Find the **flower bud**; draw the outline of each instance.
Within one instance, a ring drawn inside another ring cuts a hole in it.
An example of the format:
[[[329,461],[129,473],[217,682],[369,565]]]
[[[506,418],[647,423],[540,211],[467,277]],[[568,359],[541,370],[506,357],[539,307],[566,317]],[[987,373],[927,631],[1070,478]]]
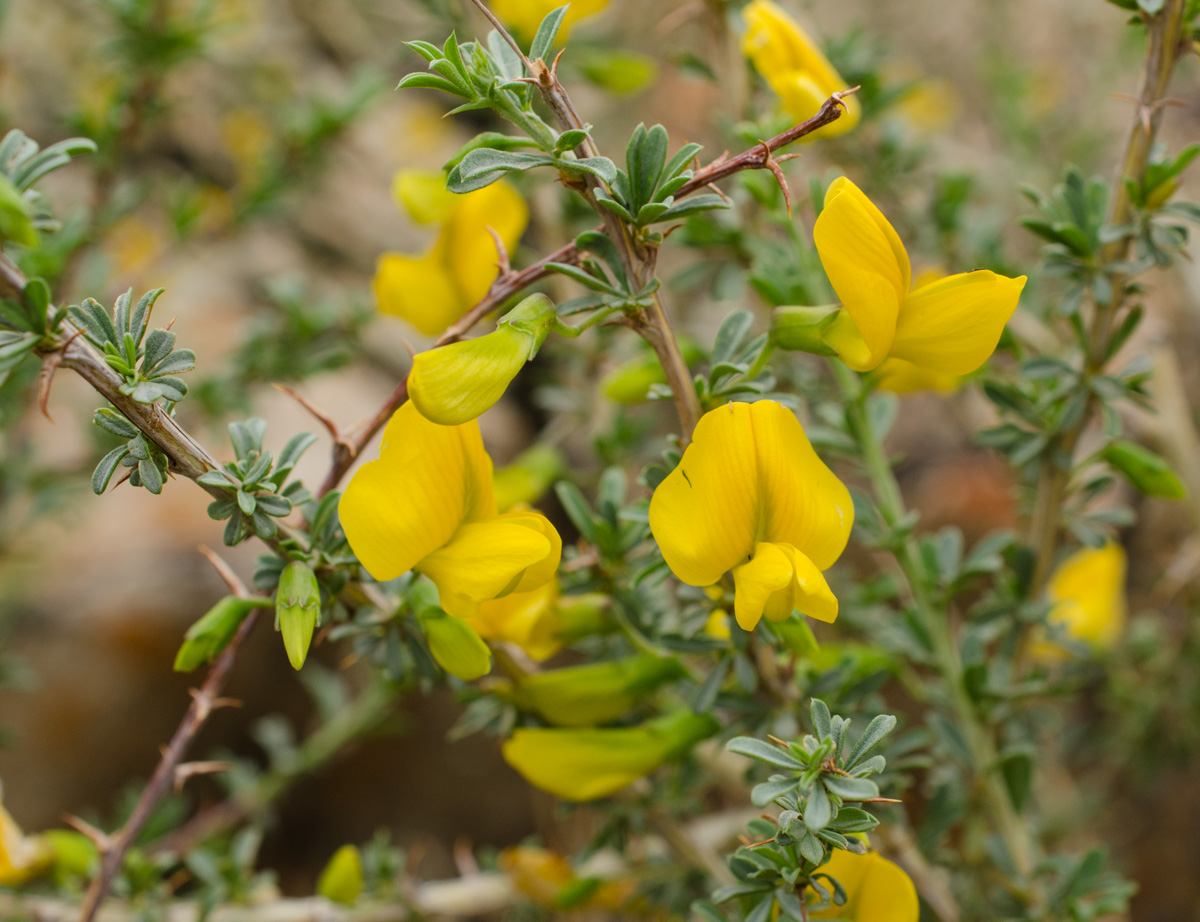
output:
[[[282,571],[276,595],[276,614],[277,626],[282,635],[286,653],[293,668],[299,670],[305,662],[321,609],[320,592],[314,571],[305,563],[300,561],[290,561]]]
[[[408,602],[424,633],[434,660],[451,675],[467,681],[479,678],[489,672],[491,667],[491,654],[486,644],[473,627],[463,619],[446,614],[439,605],[437,590],[432,582],[422,579],[414,583],[408,593]]]
[[[536,355],[557,317],[553,304],[545,295],[535,294],[526,299],[499,321],[496,330],[484,336],[435,348],[415,356],[408,380],[409,398],[426,419],[443,426],[462,424],[476,418],[496,403],[524,364]]]
[[[221,600],[191,626],[185,634],[185,639],[178,652],[174,664],[174,670],[180,672],[191,672],[203,663],[212,661],[227,645],[242,622],[253,608],[271,605],[270,600],[257,598],[247,599],[229,596]]]
[[[1125,440],[1117,440],[1108,444],[1102,452],[1103,458],[1130,481],[1134,487],[1145,495],[1173,499],[1182,499],[1187,492],[1183,483],[1162,457],[1133,442]]]
[[[0,885],[13,886],[26,882],[44,871],[49,865],[53,856],[45,842],[39,836],[26,836],[0,803]]]
[[[608,399],[621,404],[635,404],[648,400],[650,388],[655,384],[666,384],[666,376],[658,357],[649,349],[626,361],[604,376],[601,382],[601,390]],[[679,343],[684,360],[690,366],[704,358],[704,351],[694,342],[681,337]]]
[[[678,660],[649,654],[642,654],[625,659],[559,669],[532,674],[521,678],[511,690],[511,697],[521,708],[536,712],[550,723],[570,727],[583,727],[606,723],[621,717],[663,684],[685,674],[686,670]]]
[[[351,904],[359,897],[363,888],[363,870],[359,851],[354,845],[344,845],[336,851],[320,875],[316,892],[330,901],[342,904]]]
[[[770,342],[778,348],[788,351],[801,351],[819,355],[832,356],[838,354],[825,341],[824,337],[839,313],[839,307],[826,305],[814,307],[794,306],[777,307],[772,311],[770,331]]]
[[[505,760],[534,785],[565,800],[580,802],[605,797],[625,787],[669,760],[683,756],[698,742],[716,733],[721,727],[711,715],[680,711],[634,727],[587,729],[522,728],[515,731],[502,749]]]

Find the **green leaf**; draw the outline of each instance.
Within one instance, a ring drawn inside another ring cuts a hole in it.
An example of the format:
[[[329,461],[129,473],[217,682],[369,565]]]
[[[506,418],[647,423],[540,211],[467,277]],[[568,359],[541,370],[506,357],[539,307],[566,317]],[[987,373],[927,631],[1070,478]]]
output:
[[[681,202],[673,204],[669,209],[659,216],[658,221],[676,220],[699,212],[717,209],[725,209],[730,207],[730,202],[721,196],[710,193],[691,195]]]
[[[557,161],[556,165],[565,172],[579,174],[586,174],[595,176],[610,184],[617,178],[617,168],[611,159],[601,156],[595,156],[575,160],[565,159]]]
[[[151,368],[170,354],[176,340],[175,334],[165,330],[154,330],[146,337],[142,362],[143,369]]]
[[[1031,791],[1035,753],[1030,747],[1013,747],[1000,754],[998,759],[1001,771],[1013,805],[1017,810],[1021,810]]]
[[[585,128],[575,129],[570,129],[562,132],[555,141],[555,150],[561,152],[573,150],[583,144],[590,134],[590,126]]]
[[[715,364],[731,361],[737,349],[753,325],[754,317],[749,311],[738,310],[731,313],[722,323],[716,335],[711,355],[711,362]]]
[[[845,801],[863,801],[875,798],[880,795],[878,785],[869,779],[830,775],[823,776],[824,783],[830,792]]]
[[[726,750],[780,767],[792,770],[803,770],[805,766],[788,752],[774,745],[752,737],[735,737],[727,742],[725,746]]]
[[[554,43],[568,9],[567,4],[552,10],[543,18],[531,43],[529,55],[530,60],[544,59]]]
[[[594,516],[592,509],[586,498],[578,487],[567,481],[560,481],[555,484],[555,492],[565,512],[579,531],[582,537],[593,544],[597,543],[597,537]]]
[[[825,828],[833,818],[833,807],[832,802],[823,784],[818,782],[814,785],[805,802],[803,814],[805,824],[810,831],[815,833]]]
[[[856,765],[896,727],[897,719],[892,715],[878,715],[871,721],[861,737],[856,744],[846,762],[847,770],[853,770]]]
[[[164,481],[163,475],[153,458],[138,461],[138,474],[144,487],[153,494],[157,495],[161,493]]]
[[[630,203],[635,211],[652,200],[665,164],[669,140],[665,128],[659,123],[648,129],[643,124],[639,124],[626,148],[626,169],[630,186]]]
[[[104,456],[98,464],[92,475],[91,484],[94,493],[99,496],[105,491],[117,466],[129,453],[129,447],[124,445],[115,448]]]
[[[467,183],[476,178],[489,174],[527,170],[539,166],[553,166],[555,162],[554,158],[542,153],[529,153],[518,151],[507,151],[484,147],[470,151],[456,167],[459,183]],[[453,185],[448,183],[448,187],[452,191],[458,191]]]
[[[106,408],[96,409],[92,423],[116,436],[129,440],[137,436],[138,430],[130,423],[117,410]]]

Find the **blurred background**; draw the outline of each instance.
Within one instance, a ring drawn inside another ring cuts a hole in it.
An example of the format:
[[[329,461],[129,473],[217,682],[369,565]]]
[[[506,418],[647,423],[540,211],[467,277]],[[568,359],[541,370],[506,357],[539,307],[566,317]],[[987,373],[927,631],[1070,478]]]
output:
[[[65,230],[42,272],[70,302],[165,286],[157,313],[198,356],[180,419],[219,459],[228,460],[227,421],[262,416],[272,449],[305,428],[322,436],[298,470],[311,485],[325,474],[332,441],[299,404],[270,385],[289,384],[346,428],[374,412],[430,338],[375,310],[371,280],[380,254],[426,250],[434,231],[411,221],[389,191],[400,168],[437,168],[483,126],[468,115],[442,118],[453,103],[430,90],[393,91],[398,78],[425,65],[403,42],[483,35],[484,23],[465,0],[9,0],[0,4],[0,122],[46,144],[77,134],[95,139],[101,148],[43,183]],[[150,771],[184,708],[191,680],[169,669],[184,629],[225,591],[196,545],[220,547],[222,526],[205,515],[206,498],[191,483],[171,482],[160,497],[124,486],[95,498],[87,477],[109,444],[88,420],[98,398],[69,373],[55,378],[47,419],[31,399],[37,369],[27,367],[0,389],[0,629],[3,633],[0,770],[5,804],[27,830],[59,825],[65,812],[108,824]],[[806,145],[789,165],[801,234],[811,227],[806,178],[844,170],[868,189],[908,242],[918,271],[954,257],[953,272],[997,256],[1020,272],[1038,250],[1015,222],[1030,211],[1018,185],[1051,186],[1066,161],[1108,178],[1131,118],[1142,50],[1117,9],[1101,0],[812,1],[784,3],[820,38],[840,71],[888,104],[853,143]],[[1083,806],[1127,873],[1143,885],[1132,916],[1140,922],[1200,919],[1200,721],[1200,645],[1190,620],[1200,555],[1191,506],[1125,498],[1139,504],[1139,523],[1129,534],[1131,612],[1168,611],[1133,619],[1128,645],[1078,717],[1072,771],[1102,773],[1107,799]],[[566,824],[500,760],[496,741],[479,735],[447,742],[462,705],[443,690],[371,715],[371,733],[290,784],[276,804],[260,863],[277,869],[284,892],[307,893],[334,848],[388,828],[422,878],[453,875],[455,842],[503,848],[537,832],[569,848],[583,809]],[[714,0],[615,1],[574,27],[561,74],[610,156],[639,121],[665,123],[674,143],[703,142],[702,160],[741,146],[747,111],[772,106],[738,50],[736,9]],[[929,528],[957,523],[969,539],[1017,519],[1016,492],[1003,464],[970,440],[989,412],[977,394],[907,397],[892,440],[906,492]],[[597,443],[664,429],[662,408],[616,409],[596,393],[596,380],[635,346],[618,339],[548,351],[481,423],[497,465],[512,459],[549,424],[580,480]],[[266,769],[337,708],[362,678],[346,649],[326,642],[299,679],[270,630],[259,629],[239,660],[228,692],[246,703],[211,720],[194,754],[228,753]],[[1135,346],[1194,395],[1200,385],[1199,271],[1188,263],[1145,295],[1152,320]],[[710,278],[696,256],[671,256],[664,273],[679,326],[702,342],[733,307],[762,308],[750,283],[733,273]],[[569,240],[572,217],[555,188],[526,186],[533,221],[513,259],[520,266]],[[1197,69],[1183,65],[1163,134],[1173,150],[1200,136]],[[1118,766],[1089,764],[1089,737],[1116,738],[1142,755]],[[209,779],[191,785],[178,810],[216,802],[221,788]],[[1134,425],[1171,454],[1171,427],[1146,417]],[[257,554],[251,541],[226,556],[248,580]]]

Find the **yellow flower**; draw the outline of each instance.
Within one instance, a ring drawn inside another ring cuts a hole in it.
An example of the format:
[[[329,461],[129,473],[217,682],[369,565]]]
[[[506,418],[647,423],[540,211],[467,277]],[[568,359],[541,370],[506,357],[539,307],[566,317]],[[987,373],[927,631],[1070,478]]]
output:
[[[541,907],[559,910],[593,907],[619,911],[626,908],[637,889],[637,882],[628,877],[612,880],[602,880],[595,878],[580,878],[566,858],[554,852],[534,847],[517,846],[504,849],[499,856],[499,865],[520,892]]]
[[[510,184],[502,181],[460,196],[446,191],[441,173],[402,171],[394,185],[394,193],[417,221],[439,224],[439,234],[431,248],[422,255],[388,253],[379,257],[373,287],[380,311],[404,318],[422,333],[433,336],[443,331],[483,298],[497,274],[497,254],[494,240],[486,228],[494,229],[510,252],[515,248],[528,222],[528,210],[523,199]],[[435,183],[442,194],[436,194]]]
[[[579,802],[605,797],[625,787],[669,760],[681,757],[696,743],[719,731],[719,725],[713,717],[682,710],[635,727],[603,729],[568,729],[524,728],[516,730],[502,748],[504,759],[535,786],[566,800]]]
[[[764,400],[752,404],[734,403],[708,412],[700,421],[678,467],[656,489],[649,507],[649,523],[667,564],[679,579],[692,586],[710,586],[732,569],[735,586],[734,616],[742,629],[753,630],[763,614],[776,622],[788,618],[794,609],[828,623],[837,617],[838,603],[821,572],[833,564],[846,545],[853,520],[853,506],[847,489],[817,456],[794,414],[778,402]]]
[[[53,856],[46,843],[39,837],[26,836],[8,812],[0,804],[0,885],[15,886],[23,883],[38,875],[49,866]]]
[[[363,466],[354,476],[340,500],[339,515],[349,543],[363,565],[378,581],[390,580],[414,568],[438,586],[440,607],[459,618],[476,614],[481,603],[514,592],[532,591],[553,579],[561,554],[561,539],[549,521],[538,512],[518,510],[498,515],[492,491],[492,463],[483,446],[477,421],[458,426],[440,426],[426,420],[410,402],[395,412],[384,433],[380,458]]]
[[[556,319],[554,304],[543,294],[535,294],[525,299],[501,319],[492,333],[428,350],[415,356],[408,380],[409,397],[425,418],[442,425],[456,425],[475,419],[498,401],[511,381],[526,363],[534,358]]]
[[[901,868],[874,852],[859,856],[846,850],[834,849],[830,861],[820,868],[818,873],[827,873],[841,884],[847,895],[847,904],[809,912],[810,919],[835,919],[847,922],[917,922],[920,913],[917,893],[911,880]]]
[[[812,235],[830,283],[842,301],[842,308],[825,333],[825,341],[847,365],[859,371],[875,370],[888,356],[904,360],[921,369],[947,375],[966,375],[981,366],[994,351],[1005,325],[1015,311],[1026,277],[1010,278],[985,270],[956,274],[923,285],[910,292],[911,268],[905,248],[887,219],[852,182],[842,176],[830,186]]]
[[[496,16],[512,31],[527,41],[532,39],[545,16],[559,7],[565,5],[564,0],[493,0],[491,7]],[[557,40],[561,42],[566,40],[570,27],[578,20],[602,11],[608,4],[608,0],[570,0],[569,8],[564,18]]]
[[[1126,620],[1127,608],[1124,585],[1127,566],[1126,555],[1120,543],[1110,542],[1099,548],[1084,548],[1072,554],[1057,567],[1049,581],[1047,596],[1054,605],[1047,619],[1050,625],[1060,627],[1068,638],[1085,644],[1097,652],[1109,649],[1122,632]],[[1034,644],[1034,654],[1043,659],[1060,659],[1064,651],[1057,645],[1043,641]]]
[[[769,0],[755,0],[742,11],[747,30],[743,40],[743,51],[780,99],[786,112],[798,122],[811,118],[832,93],[849,88],[811,38],[783,9]],[[821,131],[826,137],[844,133],[855,127],[861,116],[861,106],[853,95],[844,100],[846,109],[842,116]]]

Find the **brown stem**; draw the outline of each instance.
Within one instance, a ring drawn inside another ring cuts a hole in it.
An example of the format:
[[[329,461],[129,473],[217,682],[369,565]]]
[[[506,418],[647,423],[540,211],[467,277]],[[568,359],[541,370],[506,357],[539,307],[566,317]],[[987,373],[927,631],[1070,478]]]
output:
[[[1108,224],[1117,227],[1127,224],[1133,216],[1134,209],[1125,180],[1142,181],[1162,116],[1165,95],[1175,66],[1184,48],[1183,19],[1185,0],[1168,0],[1163,9],[1153,17],[1145,17],[1149,39],[1141,92],[1118,174],[1114,181],[1113,204]],[[1043,455],[1039,470],[1035,503],[1030,525],[1029,542],[1037,554],[1032,593],[1041,594],[1053,566],[1075,449],[1094,412],[1096,401],[1094,392],[1089,389],[1085,411],[1075,425],[1059,434]],[[1083,375],[1086,380],[1104,372],[1112,333],[1127,301],[1128,274],[1117,274],[1110,279],[1112,295],[1106,302],[1097,303],[1088,336]],[[1101,249],[1100,262],[1106,265],[1126,260],[1133,238],[1126,233]]]
[[[258,610],[251,610],[213,666],[201,687],[192,693],[192,702],[164,752],[149,782],[143,790],[131,814],[121,829],[110,837],[107,848],[102,853],[99,871],[88,888],[79,918],[81,922],[92,922],[122,865],[125,854],[136,840],[159,801],[170,790],[175,778],[175,771],[206,719],[220,703],[220,694],[242,644],[253,628]],[[241,587],[240,596],[247,597],[248,593]]]

